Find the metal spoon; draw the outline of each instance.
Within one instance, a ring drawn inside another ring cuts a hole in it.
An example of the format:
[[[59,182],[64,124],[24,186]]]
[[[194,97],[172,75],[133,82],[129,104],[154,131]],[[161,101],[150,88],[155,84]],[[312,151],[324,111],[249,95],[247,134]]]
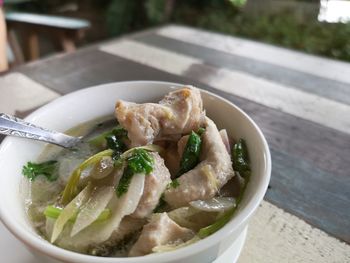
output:
[[[0,113],[0,134],[11,136],[14,136],[41,141],[42,141],[60,146],[66,148],[70,148],[74,146],[78,143],[82,141],[82,137],[77,137],[69,136],[65,134],[49,130],[24,121],[16,117],[2,113]]]

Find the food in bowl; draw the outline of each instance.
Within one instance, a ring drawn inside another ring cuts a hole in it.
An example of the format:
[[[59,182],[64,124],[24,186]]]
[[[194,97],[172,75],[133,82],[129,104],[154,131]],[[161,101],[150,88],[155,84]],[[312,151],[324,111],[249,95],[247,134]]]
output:
[[[214,122],[206,116],[199,90],[193,87],[186,87],[168,93],[159,103],[147,103],[139,104],[119,100],[116,104],[115,113],[116,120],[101,121],[97,120],[75,127],[75,131],[89,130],[85,140],[73,149],[59,150],[49,145],[36,163],[28,162],[23,168],[23,173],[31,190],[26,200],[28,216],[39,233],[50,242],[65,249],[87,254],[112,257],[141,256],[152,253],[170,251],[191,244],[212,234],[222,227],[232,218],[246,186],[250,175],[249,157],[244,140],[233,141],[224,129],[219,131]]]

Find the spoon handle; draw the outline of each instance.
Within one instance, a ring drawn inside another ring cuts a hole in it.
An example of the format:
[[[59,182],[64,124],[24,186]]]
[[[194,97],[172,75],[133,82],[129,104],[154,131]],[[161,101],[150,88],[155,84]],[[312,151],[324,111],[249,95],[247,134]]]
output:
[[[11,136],[15,136],[30,139],[47,142],[53,144],[67,148],[73,147],[75,145],[81,140],[81,138],[69,136],[65,134],[49,130],[35,125],[24,121],[16,117],[2,113],[0,113],[0,133],[6,135]]]

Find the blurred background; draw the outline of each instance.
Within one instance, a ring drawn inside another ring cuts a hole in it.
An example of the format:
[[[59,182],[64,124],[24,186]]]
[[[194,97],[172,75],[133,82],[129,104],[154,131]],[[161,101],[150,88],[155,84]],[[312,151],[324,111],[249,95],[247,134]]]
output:
[[[69,52],[79,47],[88,45],[132,32],[161,25],[167,23],[181,24],[264,42],[309,53],[345,61],[350,61],[350,1],[326,0],[215,0],[77,0],[5,0],[3,8],[5,14],[8,33],[8,56],[10,65],[14,66],[49,55],[62,50]],[[35,17],[31,14],[41,14]]]

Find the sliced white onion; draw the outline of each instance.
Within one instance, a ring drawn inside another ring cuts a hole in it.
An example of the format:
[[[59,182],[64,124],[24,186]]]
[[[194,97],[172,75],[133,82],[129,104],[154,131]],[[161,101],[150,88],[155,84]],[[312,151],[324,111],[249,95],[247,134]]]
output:
[[[50,218],[51,217],[46,217],[45,230],[46,235],[49,239],[52,235],[52,234],[54,226],[56,219]]]
[[[100,243],[106,241],[110,237],[113,232],[117,230],[121,221],[124,217],[133,213],[136,209],[143,193],[145,178],[145,174],[135,174],[132,178],[129,186],[128,191],[119,198],[114,195],[112,201],[113,205],[108,207],[112,208],[111,209],[112,214],[110,218],[105,222],[95,227],[96,233],[94,236],[89,238],[92,243]]]
[[[58,237],[62,231],[65,225],[76,213],[79,209],[88,199],[89,198],[92,191],[92,187],[89,183],[68,205],[64,208],[55,222],[51,238],[51,243],[55,242]]]
[[[222,212],[227,210],[236,206],[236,202],[235,198],[231,197],[214,197],[214,198],[207,200],[198,200],[190,202],[190,205],[195,208],[199,210],[210,212]]]
[[[99,187],[94,190],[91,196],[84,206],[81,208],[81,212],[78,215],[74,224],[71,232],[71,236],[73,236],[88,226],[96,220],[107,205],[111,199],[114,193],[114,188],[110,186],[108,187]]]
[[[189,219],[193,216],[197,214],[198,214],[199,211],[198,210],[191,207],[180,207],[182,208],[178,208],[169,212],[168,213],[169,218],[170,218],[179,225],[186,228],[195,229],[197,224],[191,220]]]

